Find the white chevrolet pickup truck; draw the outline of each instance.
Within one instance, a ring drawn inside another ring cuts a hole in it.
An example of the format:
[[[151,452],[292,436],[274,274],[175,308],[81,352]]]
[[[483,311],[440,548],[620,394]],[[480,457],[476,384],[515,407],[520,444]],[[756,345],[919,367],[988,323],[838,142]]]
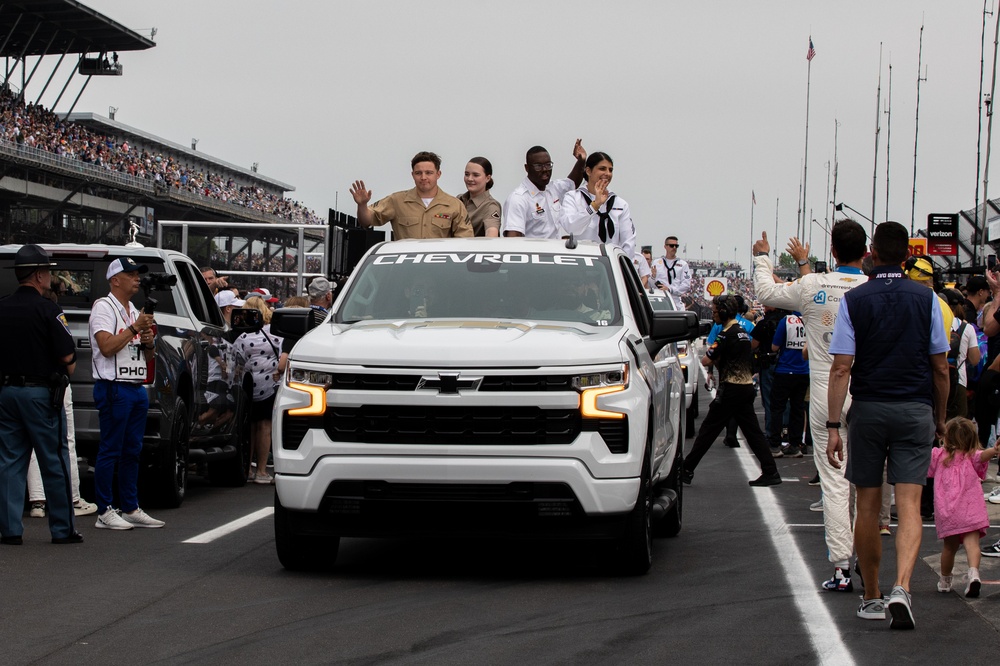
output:
[[[282,309],[275,313],[271,331],[297,340],[276,400],[273,422],[273,451],[276,479],[274,524],[278,557],[287,569],[324,569],[335,563],[340,537],[463,535],[500,538],[529,536],[610,541],[611,563],[623,574],[642,574],[650,568],[654,536],[674,536],[681,528],[684,383],[673,342],[696,337],[699,324],[693,312],[653,312],[629,257],[614,247],[575,241],[473,238],[397,241],[373,246],[345,285],[324,322],[309,330],[313,319],[307,310]]]

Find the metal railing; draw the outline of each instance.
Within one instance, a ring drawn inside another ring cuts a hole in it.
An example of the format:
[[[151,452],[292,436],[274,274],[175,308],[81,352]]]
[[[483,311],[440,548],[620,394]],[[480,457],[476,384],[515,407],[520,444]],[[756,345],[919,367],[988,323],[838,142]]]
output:
[[[306,255],[310,254],[305,251],[305,230],[321,232],[325,238],[329,234],[331,229],[330,225],[316,225],[296,223],[290,223],[282,226],[291,229],[297,229],[298,233],[297,271],[293,273],[289,272],[255,271],[238,271],[226,270],[227,274],[236,275],[258,275],[263,274],[269,277],[296,277],[296,293],[301,294],[305,285],[304,277],[319,275],[329,275],[329,259],[326,253],[322,253],[321,273],[314,273],[306,270]],[[218,223],[208,222],[168,221],[162,220],[157,222],[157,248],[163,248],[164,227],[181,227],[181,253],[188,255],[189,228],[202,228],[219,229]],[[273,228],[274,224],[266,223],[248,223],[240,225],[235,231],[247,228]]]

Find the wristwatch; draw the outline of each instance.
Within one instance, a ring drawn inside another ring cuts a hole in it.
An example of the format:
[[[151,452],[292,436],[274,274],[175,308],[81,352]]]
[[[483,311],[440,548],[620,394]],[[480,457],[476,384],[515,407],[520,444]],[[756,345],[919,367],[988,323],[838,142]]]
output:
[[[829,429],[838,429],[842,427],[842,425],[840,421],[835,422],[827,421],[825,426]]]
[[[805,260],[797,260],[796,262],[800,267],[803,266],[807,265],[809,263],[808,259],[803,259]]]

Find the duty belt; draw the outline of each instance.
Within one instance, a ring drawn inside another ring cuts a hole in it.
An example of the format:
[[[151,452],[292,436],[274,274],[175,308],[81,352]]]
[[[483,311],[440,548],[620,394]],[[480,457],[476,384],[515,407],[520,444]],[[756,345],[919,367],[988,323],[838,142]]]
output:
[[[3,377],[3,386],[26,387],[50,387],[51,383],[48,378],[40,376],[9,375]]]

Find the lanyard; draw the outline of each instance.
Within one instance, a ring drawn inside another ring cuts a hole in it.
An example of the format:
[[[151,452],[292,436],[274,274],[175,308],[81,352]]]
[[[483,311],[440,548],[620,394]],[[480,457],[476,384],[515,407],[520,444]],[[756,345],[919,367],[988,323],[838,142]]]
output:
[[[113,295],[109,295],[108,298],[113,307],[121,317],[122,321],[124,321],[127,328],[133,324],[135,320],[131,319],[131,309],[123,309],[121,305]]]

